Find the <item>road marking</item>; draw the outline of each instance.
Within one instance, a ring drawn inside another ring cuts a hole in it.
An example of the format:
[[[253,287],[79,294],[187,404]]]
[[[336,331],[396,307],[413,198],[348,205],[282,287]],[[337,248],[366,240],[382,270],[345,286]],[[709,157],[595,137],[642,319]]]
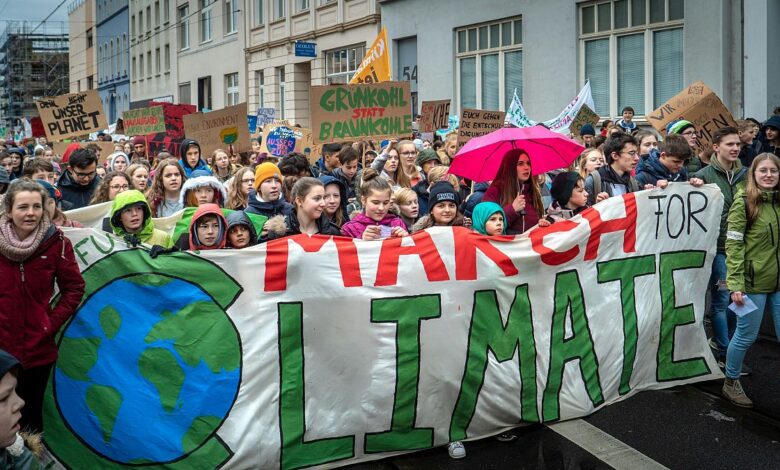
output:
[[[579,446],[615,469],[629,469],[633,470],[646,469],[666,469],[666,467],[648,457],[642,453],[596,427],[580,419],[576,419],[547,425],[552,430]]]

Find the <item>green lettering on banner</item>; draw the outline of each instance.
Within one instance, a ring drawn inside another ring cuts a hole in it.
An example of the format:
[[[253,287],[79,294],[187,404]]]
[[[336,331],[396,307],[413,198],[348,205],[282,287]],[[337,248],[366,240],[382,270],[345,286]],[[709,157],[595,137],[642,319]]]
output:
[[[595,407],[604,402],[598,370],[598,360],[595,353],[594,344],[586,314],[582,287],[576,270],[560,272],[556,276],[554,298],[554,308],[550,333],[550,356],[547,382],[543,397],[543,421],[552,421],[560,418],[560,395],[566,363],[572,360],[580,360],[578,365],[589,397]],[[570,313],[572,336],[566,339],[566,323],[567,313]]]
[[[478,399],[488,365],[490,351],[499,363],[511,360],[515,356],[515,351],[519,350],[519,371],[521,378],[521,421],[538,422],[536,374],[536,348],[533,330],[531,305],[528,293],[528,285],[524,284],[515,288],[515,296],[510,307],[506,323],[503,322],[495,291],[476,291],[474,298],[474,302],[465,369],[458,398],[454,409],[450,426],[450,442],[467,438],[467,430],[475,413]]]
[[[307,442],[304,440],[306,431],[305,418],[305,394],[302,313],[302,303],[278,303],[279,329],[280,383],[280,399],[281,463],[283,469],[296,469],[354,457],[354,435],[316,440]]]
[[[420,296],[377,299],[371,301],[371,322],[396,323],[396,380],[391,429],[387,431],[375,433],[366,433],[364,447],[366,453],[372,453],[429,448],[433,446],[433,428],[415,428],[417,408],[420,364],[420,328],[422,320],[441,317],[440,297],[436,295],[424,295]]]
[[[327,111],[331,112],[334,111],[335,105],[333,100],[333,96],[336,91],[331,89],[324,92],[320,100],[320,107]]]
[[[633,373],[637,350],[638,334],[635,294],[635,278],[656,273],[655,255],[619,259],[597,263],[598,283],[605,283],[617,281],[620,283],[624,338],[623,351],[623,365],[619,390],[620,396],[630,392],[630,380]]]
[[[705,375],[711,372],[704,358],[696,357],[679,360],[675,360],[675,331],[678,326],[689,325],[695,323],[695,316],[692,304],[688,304],[681,306],[676,306],[676,292],[673,273],[678,270],[702,268],[707,254],[703,251],[683,251],[665,253],[660,254],[659,269],[662,311],[659,346],[657,356],[657,368],[656,377],[658,382],[685,379]]]

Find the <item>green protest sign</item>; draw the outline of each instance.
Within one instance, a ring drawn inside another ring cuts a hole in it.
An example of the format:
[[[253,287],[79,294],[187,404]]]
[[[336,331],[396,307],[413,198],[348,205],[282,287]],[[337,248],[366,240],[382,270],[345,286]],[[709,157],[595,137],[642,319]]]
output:
[[[122,118],[126,135],[143,135],[153,133],[158,133],[166,131],[164,115],[164,110],[162,106],[154,106],[150,107],[123,111]]]
[[[412,136],[411,96],[409,82],[382,82],[370,84],[317,86],[311,87],[310,99],[313,139],[315,144],[367,138],[379,139],[384,138]]]

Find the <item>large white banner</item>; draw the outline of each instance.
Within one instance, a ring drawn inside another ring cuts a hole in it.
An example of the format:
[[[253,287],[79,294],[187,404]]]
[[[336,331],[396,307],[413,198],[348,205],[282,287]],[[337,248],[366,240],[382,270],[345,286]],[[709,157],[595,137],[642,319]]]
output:
[[[546,127],[553,131],[564,134],[568,134],[570,126],[584,104],[591,109],[595,109],[589,80],[580,91],[555,118],[542,122]],[[509,109],[506,114],[506,122],[518,127],[529,127],[537,124],[537,122],[530,119],[527,115],[517,94],[516,88]]]
[[[67,230],[88,285],[84,300],[59,337],[60,354],[49,385],[45,413],[45,440],[52,457],[69,468],[293,468],[343,465],[495,434],[523,422],[546,422],[581,417],[638,392],[721,377],[703,330],[704,300],[719,227],[723,196],[713,184],[699,188],[673,183],[669,187],[612,198],[574,218],[515,237],[484,237],[463,228],[436,228],[407,237],[373,241],[300,235],[248,249],[168,254],[152,259],[145,250],[127,248],[122,240],[91,229]]]

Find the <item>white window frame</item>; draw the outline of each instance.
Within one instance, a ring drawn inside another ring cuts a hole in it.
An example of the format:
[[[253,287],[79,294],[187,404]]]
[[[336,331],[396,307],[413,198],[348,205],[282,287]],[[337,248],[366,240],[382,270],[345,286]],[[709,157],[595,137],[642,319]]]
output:
[[[273,15],[274,21],[285,17],[286,13],[286,0],[270,0],[273,5]]]
[[[165,24],[169,24],[170,20],[170,0],[164,0],[163,5],[163,23]]]
[[[165,59],[164,57],[165,63],[165,73],[170,72],[171,65],[170,48],[170,44],[165,44],[164,49]]]
[[[325,72],[326,84],[343,83],[348,83],[353,77],[365,55],[366,49],[365,43],[351,45],[343,48],[325,51]],[[345,68],[341,62],[341,55],[345,55]],[[349,56],[351,52],[354,57]]]
[[[615,0],[601,0],[578,4],[577,20],[578,32],[579,81],[582,87],[587,80],[585,66],[585,45],[587,41],[602,39],[609,39],[609,116],[620,117],[620,107],[618,103],[618,37],[644,34],[644,113],[637,113],[635,119],[641,120],[656,109],[654,101],[654,88],[653,37],[654,33],[665,30],[683,29],[681,49],[683,54],[682,64],[684,68],[685,42],[685,36],[684,31],[685,19],[669,20],[669,0],[664,0],[664,21],[650,24],[650,0],[645,0],[645,23],[640,25],[632,26],[632,14],[633,2],[628,1],[628,27],[622,28],[615,28]],[[594,29],[598,30],[598,5],[610,3],[610,29],[606,31],[596,31],[587,34],[583,33],[583,9],[589,7],[594,6]]]
[[[505,91],[505,55],[512,52],[523,51],[522,28],[523,17],[516,16],[484,23],[474,24],[455,29],[455,94],[459,110],[463,109],[461,97],[461,59],[475,58],[476,97],[475,109],[484,109],[482,102],[482,57],[491,55],[498,54],[498,94],[499,110],[505,111],[507,98]],[[483,48],[477,46],[474,51],[469,51],[467,47],[465,52],[459,52],[459,33],[465,31],[468,42],[468,31],[476,28],[476,37],[479,44],[479,28],[487,27],[489,39],[492,25],[499,25],[499,46]],[[505,46],[501,44],[502,37],[501,28],[503,23],[509,23],[512,30],[510,37],[510,44]],[[520,44],[514,44],[514,30],[516,21],[520,21],[521,27]],[[520,96],[521,102],[524,97]],[[521,87],[523,81],[521,76]]]
[[[265,107],[265,103],[264,99],[265,93],[265,79],[264,70],[260,70],[255,72],[256,82],[258,90],[258,107]]]
[[[224,19],[224,35],[229,35],[238,32],[238,19],[237,17],[238,7],[235,0],[225,0],[224,7],[223,15]]]
[[[284,120],[286,115],[285,111],[286,85],[286,71],[284,66],[280,66],[282,67],[277,67],[276,72],[278,85],[279,95],[278,105],[279,115],[279,119]]]
[[[180,50],[185,50],[190,47],[189,8],[189,3],[181,6],[177,9],[178,15],[179,30],[179,34]]]
[[[212,16],[212,6],[214,2],[213,0],[200,0],[200,5],[201,5],[198,24],[199,24],[199,35],[200,43],[205,43],[210,41],[213,39]]]
[[[295,4],[295,11],[298,12],[303,12],[309,10],[310,6],[310,0],[294,0]]]
[[[233,106],[239,104],[240,95],[239,80],[239,75],[237,71],[233,73],[225,75],[225,106]]]

